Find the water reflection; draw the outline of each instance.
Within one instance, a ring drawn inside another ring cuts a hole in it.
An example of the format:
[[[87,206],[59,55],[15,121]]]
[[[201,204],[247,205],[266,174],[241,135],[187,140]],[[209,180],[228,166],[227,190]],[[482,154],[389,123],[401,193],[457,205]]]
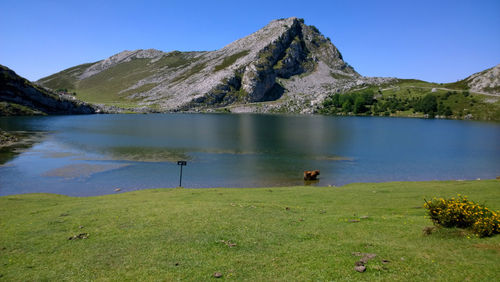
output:
[[[91,195],[112,193],[114,187],[121,187],[122,191],[156,187],[175,187],[178,183],[177,159],[188,160],[183,183],[187,187],[239,187],[303,185],[302,174],[304,170],[321,169],[320,181],[311,185],[339,185],[352,182],[375,181],[492,178],[500,173],[500,148],[496,140],[500,140],[500,126],[496,124],[435,120],[368,118],[341,118],[317,116],[237,115],[212,114],[161,114],[157,115],[110,115],[0,118],[0,127],[10,130],[47,131],[46,137],[25,151],[8,159],[8,165],[0,168],[0,195],[30,192],[51,192],[72,195]]]
[[[0,166],[12,160],[17,156],[22,153],[28,150],[37,143],[41,142],[46,134],[46,132],[38,132],[16,131],[10,131],[9,133],[15,136],[19,140],[7,146],[0,146]]]

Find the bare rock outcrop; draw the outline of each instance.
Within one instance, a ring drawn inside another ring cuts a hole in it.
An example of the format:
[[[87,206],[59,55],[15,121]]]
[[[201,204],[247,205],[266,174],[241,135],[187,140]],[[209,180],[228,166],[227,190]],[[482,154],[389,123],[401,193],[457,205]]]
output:
[[[500,94],[500,64],[496,65],[496,66],[481,72],[472,75],[465,79],[471,91],[476,92],[481,92],[493,94]]]
[[[367,78],[360,75],[344,61],[342,55],[329,38],[325,38],[316,27],[306,25],[302,19],[293,17],[272,21],[261,29],[218,50],[207,52],[164,52],[154,49],[130,51],[124,51],[99,62],[77,66],[40,80],[36,83],[53,89],[63,87],[77,91],[102,91],[94,95],[110,95],[134,101],[145,107],[153,107],[162,111],[208,111],[223,107],[236,111],[268,112],[273,111],[310,113],[331,93],[344,92],[354,87],[366,84],[379,84],[392,80],[387,78]]]

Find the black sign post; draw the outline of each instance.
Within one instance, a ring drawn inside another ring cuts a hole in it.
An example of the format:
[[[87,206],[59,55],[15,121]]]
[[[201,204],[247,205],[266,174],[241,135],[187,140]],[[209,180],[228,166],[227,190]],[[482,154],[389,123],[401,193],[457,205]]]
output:
[[[187,164],[187,162],[185,161],[178,161],[177,164],[178,165],[180,166],[180,178],[179,187],[182,187],[182,170],[183,166],[186,166]]]

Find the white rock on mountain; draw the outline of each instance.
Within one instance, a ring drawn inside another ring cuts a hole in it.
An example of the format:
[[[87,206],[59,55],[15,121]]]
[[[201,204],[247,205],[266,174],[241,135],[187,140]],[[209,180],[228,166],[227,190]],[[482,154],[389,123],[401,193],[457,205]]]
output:
[[[478,73],[472,75],[465,79],[471,91],[476,92],[482,92],[494,94],[500,94],[500,63],[494,67]]]
[[[154,106],[162,110],[174,111],[199,110],[229,106],[238,111],[262,111],[311,112],[328,94],[346,91],[355,86],[388,83],[392,78],[372,78],[362,77],[344,61],[341,54],[328,38],[324,37],[316,27],[305,25],[303,20],[293,17],[272,21],[261,29],[218,50],[207,52],[180,52],[176,51],[167,53],[154,49],[130,51],[124,51],[109,58],[90,65],[84,65],[67,70],[38,81],[39,84],[49,87],[55,87],[60,78],[74,80],[71,85],[78,92],[80,87],[99,87],[111,81],[123,81],[123,84],[113,85],[113,95],[123,95],[138,102],[142,106]],[[139,69],[129,69],[119,72],[115,70],[132,62],[144,62]],[[92,79],[99,75],[107,79]]]

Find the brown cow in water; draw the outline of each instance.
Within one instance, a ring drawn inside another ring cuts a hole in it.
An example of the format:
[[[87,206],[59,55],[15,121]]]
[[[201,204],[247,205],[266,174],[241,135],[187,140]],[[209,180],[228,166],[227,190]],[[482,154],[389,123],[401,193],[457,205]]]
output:
[[[308,181],[313,180],[317,180],[317,176],[320,174],[320,170],[315,170],[313,171],[304,171],[304,180]]]

